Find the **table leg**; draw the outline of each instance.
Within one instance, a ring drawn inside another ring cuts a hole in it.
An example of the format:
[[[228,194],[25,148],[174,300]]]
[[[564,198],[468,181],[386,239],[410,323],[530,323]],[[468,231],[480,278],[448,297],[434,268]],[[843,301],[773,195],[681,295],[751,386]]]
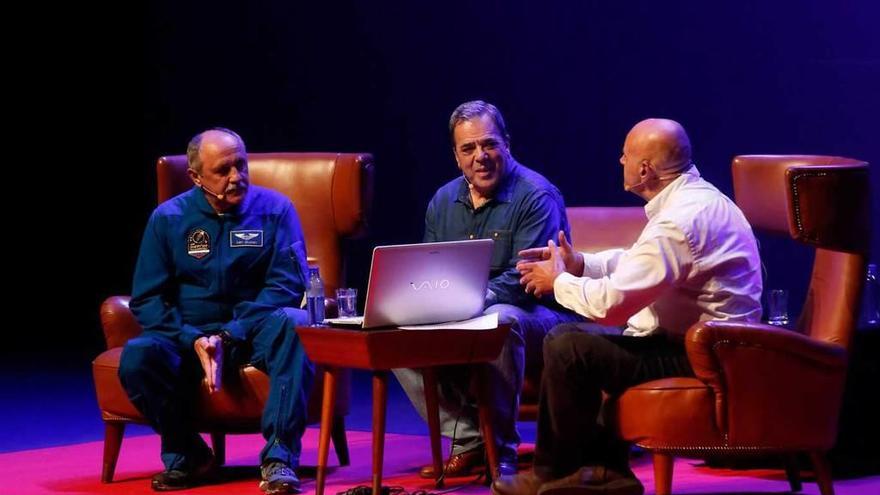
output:
[[[422,372],[425,397],[426,411],[429,429],[429,435],[431,446],[432,460],[435,476],[435,485],[438,489],[443,487],[443,466],[441,448],[439,417],[438,394],[436,376],[434,368],[423,368]]]
[[[387,383],[387,371],[375,371],[373,374],[373,417],[372,423],[373,437],[373,474],[372,493],[376,495],[381,495],[385,431],[386,419]]]
[[[478,381],[476,384],[480,427],[487,454],[489,465],[489,477],[493,479],[498,478],[498,455],[493,426],[491,393],[488,389],[488,379],[486,365],[477,365],[472,368],[474,379]]]
[[[338,368],[327,367],[324,372],[323,391],[323,395],[320,430],[319,436],[318,459],[316,486],[316,495],[323,495],[324,488],[326,477],[326,471],[330,440],[332,429],[333,411],[336,397],[336,383]]]

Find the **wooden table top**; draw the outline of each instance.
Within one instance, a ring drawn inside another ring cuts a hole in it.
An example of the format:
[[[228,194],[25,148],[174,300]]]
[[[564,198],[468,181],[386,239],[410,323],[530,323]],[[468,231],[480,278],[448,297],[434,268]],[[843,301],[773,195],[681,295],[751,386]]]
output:
[[[332,327],[317,327],[299,326],[296,330],[310,359],[316,363],[333,366],[375,370],[389,370],[393,368],[417,368],[446,365],[476,363],[492,361],[498,356],[510,329],[509,324],[500,324],[497,328],[490,330],[461,330],[454,329],[432,330],[403,330],[394,328],[377,330],[347,329]]]

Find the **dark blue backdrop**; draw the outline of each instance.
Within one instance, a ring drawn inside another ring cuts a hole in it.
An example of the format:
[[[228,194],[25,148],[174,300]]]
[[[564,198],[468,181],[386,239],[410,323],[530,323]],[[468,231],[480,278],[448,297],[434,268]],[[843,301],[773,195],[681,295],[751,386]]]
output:
[[[89,244],[69,281],[60,282],[66,298],[58,328],[77,328],[58,341],[98,349],[97,305],[106,295],[128,292],[139,237],[155,199],[154,163],[158,155],[182,153],[190,135],[217,124],[239,130],[252,151],[289,150],[370,151],[377,157],[377,190],[370,238],[356,247],[351,280],[364,280],[371,245],[415,241],[421,237],[424,208],[435,188],[456,175],[446,128],[449,113],[462,101],[481,97],[498,105],[508,120],[514,155],[558,184],[570,205],[638,205],[641,200],[622,191],[618,159],[624,135],[635,122],[650,115],[678,119],[690,132],[697,163],[706,178],[731,194],[729,164],[733,155],[751,153],[812,153],[850,156],[873,162],[872,182],[877,193],[880,147],[875,136],[880,108],[880,43],[875,29],[880,10],[872,1],[725,2],[671,1],[321,2],[253,1],[248,3],[153,0],[142,6],[142,53],[131,50],[119,63],[142,66],[134,82],[142,84],[142,147],[136,147],[137,133],[111,148],[120,152],[96,156],[101,194],[89,213],[100,233],[113,241]],[[768,240],[762,242],[770,286],[789,288],[801,298],[809,255]],[[131,86],[131,100],[119,99],[118,104],[136,114],[136,86]],[[878,201],[874,198],[874,245],[878,245]],[[92,327],[93,339],[83,342]]]

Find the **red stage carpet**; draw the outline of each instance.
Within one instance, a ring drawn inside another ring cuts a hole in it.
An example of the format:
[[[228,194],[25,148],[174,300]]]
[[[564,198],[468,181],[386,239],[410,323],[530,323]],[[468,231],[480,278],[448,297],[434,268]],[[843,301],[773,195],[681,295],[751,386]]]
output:
[[[92,442],[68,446],[7,453],[0,456],[0,493],[21,495],[46,494],[152,494],[149,485],[150,476],[161,468],[158,456],[158,438],[154,435],[127,437],[123,444],[114,484],[102,484],[99,480],[102,450],[102,442]],[[721,494],[766,493],[784,493],[789,490],[782,471],[766,470],[735,471],[700,467],[700,461],[678,460],[673,487],[676,494],[716,493]],[[227,440],[228,466],[224,471],[225,482],[176,493],[211,494],[260,494],[257,484],[258,474],[255,466],[262,439],[257,435],[233,435]],[[417,477],[418,466],[430,461],[427,437],[395,434],[387,434],[385,451],[385,485],[402,485],[408,491],[433,488],[431,484]],[[353,464],[343,468],[337,466],[334,452],[330,452],[331,468],[325,493],[333,495],[354,485],[369,484],[371,469],[370,461],[371,433],[354,431],[348,433]],[[316,461],[317,429],[309,428],[304,439],[303,471],[304,493],[314,493],[314,466]],[[868,478],[835,481],[837,495],[880,494],[880,475]],[[634,461],[635,472],[646,486],[646,493],[653,493],[653,475],[649,455]],[[490,493],[487,487],[471,483],[472,479],[454,479],[447,486],[466,485],[454,493],[479,494]],[[806,482],[802,493],[817,494],[818,490],[814,483]]]

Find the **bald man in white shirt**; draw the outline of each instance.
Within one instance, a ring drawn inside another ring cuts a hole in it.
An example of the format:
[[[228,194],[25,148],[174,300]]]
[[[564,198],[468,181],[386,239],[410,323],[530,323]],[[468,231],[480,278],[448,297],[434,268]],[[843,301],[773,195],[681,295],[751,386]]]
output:
[[[594,253],[576,253],[562,235],[558,246],[551,240],[546,248],[524,250],[518,265],[526,291],[537,296],[551,294],[562,305],[590,319],[592,323],[567,324],[556,327],[545,340],[534,471],[502,478],[493,483],[492,492],[498,495],[546,495],[608,493],[623,495],[640,495],[645,491],[628,466],[628,446],[602,427],[598,418],[603,394],[617,395],[630,386],[667,376],[693,376],[683,345],[684,334],[692,324],[707,320],[759,321],[761,314],[760,298],[762,287],[760,264],[756,241],[748,222],[735,203],[702,178],[692,161],[690,140],[681,125],[669,119],[647,119],[635,125],[626,137],[620,162],[623,167],[624,189],[645,198],[648,223],[633,247]]]

